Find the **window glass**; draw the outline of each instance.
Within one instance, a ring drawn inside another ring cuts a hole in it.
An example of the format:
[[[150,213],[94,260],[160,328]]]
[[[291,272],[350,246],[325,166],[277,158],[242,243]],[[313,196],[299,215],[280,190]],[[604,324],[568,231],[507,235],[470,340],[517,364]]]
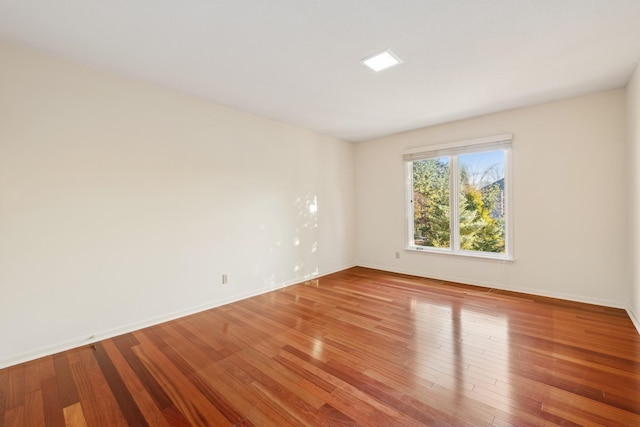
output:
[[[413,236],[414,245],[441,248],[450,248],[450,186],[449,157],[441,157],[433,159],[413,161],[413,216]]]
[[[459,212],[458,217],[460,250],[466,250],[499,253],[505,253],[505,209],[504,186],[505,182],[504,169],[504,150],[467,154],[458,156]]]

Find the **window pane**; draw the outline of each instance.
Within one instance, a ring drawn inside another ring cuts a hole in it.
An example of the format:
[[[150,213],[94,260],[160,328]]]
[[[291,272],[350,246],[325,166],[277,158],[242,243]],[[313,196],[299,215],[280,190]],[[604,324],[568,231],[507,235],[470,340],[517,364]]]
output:
[[[413,245],[443,248],[450,248],[450,219],[449,188],[449,157],[442,157],[433,159],[413,161],[413,212],[414,216]]]
[[[467,154],[458,156],[459,183],[459,239],[460,249],[485,252],[500,253],[505,253],[505,204],[504,179],[505,151],[495,151]]]

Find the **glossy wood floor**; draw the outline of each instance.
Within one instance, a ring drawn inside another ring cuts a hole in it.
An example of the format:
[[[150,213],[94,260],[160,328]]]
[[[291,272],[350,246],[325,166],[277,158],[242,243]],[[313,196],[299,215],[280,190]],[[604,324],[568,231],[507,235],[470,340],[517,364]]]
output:
[[[420,425],[517,426],[575,425],[640,426],[640,339],[625,311],[381,272],[360,267],[122,336],[0,371],[0,426],[154,426],[225,425],[286,426],[309,425],[416,426]]]

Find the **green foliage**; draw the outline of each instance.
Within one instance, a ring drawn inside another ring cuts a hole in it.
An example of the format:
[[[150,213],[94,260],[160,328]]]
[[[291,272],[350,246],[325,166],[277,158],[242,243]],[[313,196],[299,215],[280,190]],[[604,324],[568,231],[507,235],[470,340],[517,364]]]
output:
[[[501,190],[500,186],[495,183],[480,188],[469,181],[468,173],[463,167],[460,176],[460,205],[459,209],[460,231],[460,248],[466,250],[499,253],[505,251],[504,230],[504,221],[501,215],[496,215]]]
[[[413,200],[414,206],[414,233],[416,245],[447,248],[450,246],[450,226],[449,187],[449,163],[440,159],[417,160],[413,164],[414,194]]]

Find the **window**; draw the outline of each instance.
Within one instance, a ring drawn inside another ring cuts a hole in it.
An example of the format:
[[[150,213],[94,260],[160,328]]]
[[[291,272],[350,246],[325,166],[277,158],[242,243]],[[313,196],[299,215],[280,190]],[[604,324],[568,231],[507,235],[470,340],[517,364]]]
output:
[[[505,259],[512,259],[510,192],[511,135],[498,136],[408,150],[403,155],[407,170],[408,228],[408,249]]]

